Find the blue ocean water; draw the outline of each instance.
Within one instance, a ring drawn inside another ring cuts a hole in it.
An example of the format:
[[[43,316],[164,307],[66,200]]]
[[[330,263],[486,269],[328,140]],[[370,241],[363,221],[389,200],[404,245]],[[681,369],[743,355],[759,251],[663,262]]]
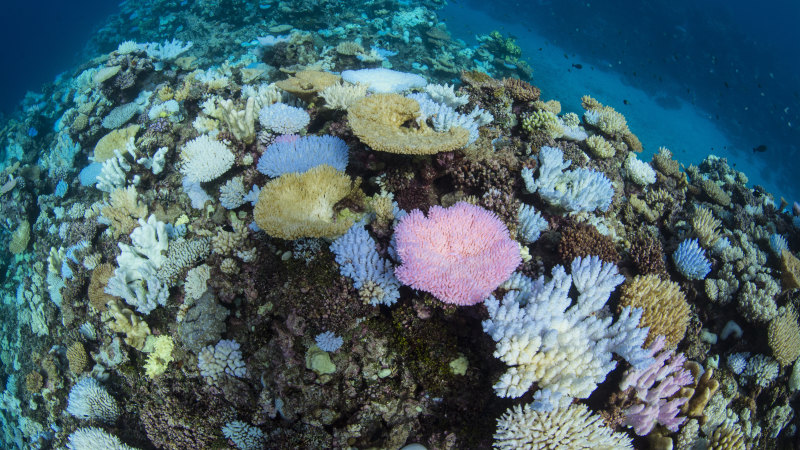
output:
[[[623,1],[598,2],[578,1],[484,2],[467,0],[449,3],[441,15],[453,32],[471,42],[475,35],[497,30],[514,35],[534,70],[533,80],[547,98],[558,98],[569,111],[581,112],[580,97],[588,93],[622,111],[644,144],[646,154],[654,154],[660,145],[668,147],[684,164],[697,164],[710,153],[725,158],[749,176],[750,182],[790,201],[800,198],[800,59],[800,30],[794,25],[800,16],[800,5],[790,1],[771,2],[768,6],[744,1],[659,1],[649,2]],[[753,152],[763,144],[767,151]]]

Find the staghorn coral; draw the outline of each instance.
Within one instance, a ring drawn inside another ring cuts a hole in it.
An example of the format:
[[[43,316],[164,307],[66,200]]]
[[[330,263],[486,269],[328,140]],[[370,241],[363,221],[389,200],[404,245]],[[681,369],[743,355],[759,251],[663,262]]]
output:
[[[337,210],[336,205],[345,198],[360,190],[347,175],[327,165],[320,165],[301,174],[295,173],[285,174],[267,183],[262,189],[254,209],[255,220],[259,227],[272,236],[284,239],[296,239],[304,237],[336,237],[344,233],[354,222],[353,214],[345,210]]]
[[[669,280],[663,280],[657,275],[638,275],[624,284],[621,289],[620,306],[642,308],[643,312],[640,326],[649,328],[646,344],[650,344],[660,335],[666,337],[666,343],[669,348],[674,348],[684,339],[690,318],[689,306],[678,284]]]
[[[624,433],[616,432],[604,425],[601,416],[592,414],[585,405],[575,404],[548,412],[537,411],[530,405],[517,405],[507,410],[497,421],[497,429],[494,435],[494,448],[503,450],[524,449],[544,450],[565,448],[574,449],[633,449],[630,438]]]
[[[797,314],[791,307],[787,307],[785,311],[770,321],[767,332],[769,345],[773,352],[775,358],[784,368],[797,360],[800,355],[800,327]]]
[[[459,126],[455,126],[444,132],[437,132],[427,126],[424,122],[420,124],[416,120],[420,113],[419,103],[415,100],[395,94],[377,94],[360,100],[348,109],[348,120],[354,134],[364,143],[375,150],[391,153],[408,154],[433,154],[450,151],[466,146],[470,140],[469,131]]]
[[[564,263],[569,262],[578,257],[585,257],[595,255],[604,261],[614,263],[619,262],[620,256],[616,249],[613,239],[598,232],[596,228],[592,225],[586,224],[569,224],[561,230],[561,237],[558,247],[559,256]]]

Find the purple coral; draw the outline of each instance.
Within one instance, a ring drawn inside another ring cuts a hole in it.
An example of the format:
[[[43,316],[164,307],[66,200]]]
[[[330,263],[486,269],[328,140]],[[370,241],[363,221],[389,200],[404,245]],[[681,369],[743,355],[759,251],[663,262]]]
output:
[[[637,403],[625,411],[626,416],[625,421],[626,425],[632,426],[637,435],[645,435],[649,433],[657,422],[674,432],[685,421],[685,417],[677,417],[680,407],[690,399],[686,397],[680,397],[669,400],[680,388],[693,382],[692,374],[682,367],[686,360],[682,353],[675,355],[672,350],[662,350],[665,343],[665,336],[658,336],[648,349],[649,354],[654,357],[654,363],[642,370],[631,369],[626,372],[620,386],[623,390],[633,387],[635,391]]]

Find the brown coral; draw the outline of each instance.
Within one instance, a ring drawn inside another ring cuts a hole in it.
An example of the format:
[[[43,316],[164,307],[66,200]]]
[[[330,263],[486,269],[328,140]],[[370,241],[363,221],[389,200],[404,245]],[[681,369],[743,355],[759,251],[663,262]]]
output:
[[[672,152],[665,147],[660,147],[652,159],[652,163],[655,168],[666,176],[678,176],[680,169],[680,163],[676,160],[672,159]]]
[[[709,179],[705,179],[700,182],[700,186],[706,196],[716,203],[722,206],[726,207],[730,204],[731,200],[730,196],[717,184],[713,181]]]
[[[704,412],[706,406],[710,400],[719,388],[720,384],[717,380],[713,378],[714,373],[714,369],[710,367],[705,371],[698,362],[690,361],[684,364],[684,368],[690,371],[694,379],[693,383],[680,389],[677,397],[690,398],[681,408],[681,412],[687,416],[697,418],[700,423],[704,423],[706,419]]]
[[[434,154],[458,149],[467,145],[469,140],[469,132],[461,127],[451,127],[447,132],[436,132],[424,123],[419,124],[416,120],[419,115],[419,106],[418,101],[395,94],[377,94],[360,100],[348,109],[348,120],[355,135],[365,144],[378,151],[402,154]]]
[[[40,392],[43,386],[43,377],[39,372],[35,371],[30,371],[26,376],[26,383],[25,381],[26,390],[31,393],[36,393]]]
[[[114,274],[115,267],[107,262],[96,267],[92,272],[88,292],[88,296],[91,306],[101,312],[106,310],[106,303],[114,298],[105,292],[108,281]]]
[[[558,249],[561,259],[566,263],[570,263],[574,258],[594,255],[607,262],[618,263],[620,258],[613,241],[610,237],[600,234],[594,226],[585,224],[573,224],[565,227],[562,231]]]
[[[540,89],[523,80],[516,78],[503,78],[502,82],[508,94],[514,101],[521,102],[529,102],[538,100],[540,96]]]
[[[667,345],[674,348],[684,337],[689,323],[689,306],[677,283],[667,280],[663,280],[655,275],[639,275],[625,283],[621,290],[620,306],[643,307],[642,318],[640,322],[640,327],[650,327],[646,342],[648,346],[659,334],[666,337]]]
[[[129,186],[126,188],[117,189],[111,192],[108,205],[104,206],[101,211],[102,216],[110,223],[113,237],[116,238],[121,235],[130,233],[138,224],[137,219],[146,217],[148,212],[147,207],[138,198],[138,194],[134,186]]]
[[[793,363],[800,355],[800,327],[797,314],[790,306],[786,311],[769,322],[768,331],[768,335],[769,345],[773,352],[775,359],[784,367]]]
[[[131,310],[126,308],[118,299],[114,298],[107,304],[108,308],[101,317],[103,321],[112,331],[126,333],[125,342],[129,345],[140,350],[144,347],[145,340],[150,333],[149,325],[145,322]]]
[[[800,260],[789,251],[784,249],[781,254],[781,268],[783,289],[787,290],[800,288]]]
[[[254,210],[254,214],[257,225],[269,235],[284,239],[296,239],[304,237],[336,237],[344,233],[354,222],[355,214],[347,210],[337,210],[337,204],[360,190],[346,174],[328,165],[321,165],[302,173],[287,173],[267,183],[261,191]]]
[[[661,275],[666,274],[666,267],[663,247],[660,240],[646,233],[641,232],[635,234],[631,240],[629,254],[638,271],[642,274],[656,274]]]
[[[67,349],[66,354],[70,371],[74,374],[80,374],[85,370],[87,362],[87,355],[82,342],[76,341]]]

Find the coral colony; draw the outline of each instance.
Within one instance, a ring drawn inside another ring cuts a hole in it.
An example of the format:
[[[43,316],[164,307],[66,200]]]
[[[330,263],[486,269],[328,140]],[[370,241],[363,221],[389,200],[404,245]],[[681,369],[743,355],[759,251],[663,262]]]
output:
[[[747,177],[713,155],[685,170],[664,147],[649,162],[638,158],[643,147],[621,113],[586,94],[582,111],[563,112],[559,101],[542,97],[514,39],[492,32],[470,48],[436,24],[435,2],[349,6],[327,3],[242,2],[235,15],[223,10],[224,2],[127,1],[117,19],[93,38],[107,52],[46,86],[46,95],[26,97],[21,111],[4,122],[0,182],[2,282],[0,439],[4,448],[132,449],[407,448],[766,448],[776,442],[787,449],[797,442],[792,400],[799,387],[800,220],[763,191],[746,187]]]

